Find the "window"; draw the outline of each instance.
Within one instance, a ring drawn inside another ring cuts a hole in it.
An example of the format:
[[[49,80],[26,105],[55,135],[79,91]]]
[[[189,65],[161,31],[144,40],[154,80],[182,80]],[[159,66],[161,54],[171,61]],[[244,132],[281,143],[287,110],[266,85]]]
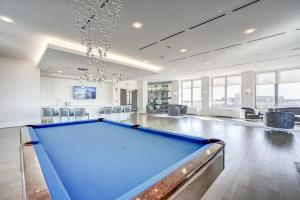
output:
[[[265,73],[257,74],[256,77],[256,107],[259,108],[263,109],[264,108],[274,107],[275,105],[275,82],[276,76],[275,72],[268,72],[270,73]]]
[[[235,107],[240,106],[241,100],[241,77],[239,76],[233,76],[231,77],[227,77],[227,106],[230,107]]]
[[[225,103],[225,77],[221,78],[214,78],[213,81],[213,106],[216,107],[224,107]]]
[[[199,107],[201,107],[201,80],[195,80],[191,83],[193,83],[192,94],[192,106]]]
[[[213,88],[212,87],[213,98],[212,102],[213,106],[217,108],[230,107],[235,107],[240,106],[241,98],[241,77],[239,76],[228,76],[230,77],[226,77],[214,78],[212,82]]]
[[[183,81],[182,84],[182,104],[185,105],[190,106],[201,107],[201,80],[194,80],[190,81]]]
[[[278,73],[278,107],[299,107],[300,105],[300,69],[296,69],[298,70],[280,71]]]
[[[192,100],[192,94],[191,90],[192,82],[190,81],[186,81],[182,82],[182,104],[184,105],[191,106]]]

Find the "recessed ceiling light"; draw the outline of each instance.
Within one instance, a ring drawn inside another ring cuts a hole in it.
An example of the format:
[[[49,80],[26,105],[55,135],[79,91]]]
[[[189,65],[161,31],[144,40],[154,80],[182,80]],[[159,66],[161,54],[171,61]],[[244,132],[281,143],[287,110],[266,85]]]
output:
[[[203,64],[205,65],[210,65],[212,63],[207,62],[205,63]]]
[[[183,52],[187,52],[187,49],[180,49],[180,52],[185,53]]]
[[[138,29],[142,27],[143,25],[143,24],[139,22],[135,22],[131,25],[135,28]]]
[[[14,20],[8,17],[4,16],[0,16],[0,19],[5,22],[9,23],[13,23],[14,21]]]
[[[248,29],[243,32],[246,34],[250,34],[256,31],[256,29],[252,28],[250,29]]]
[[[63,73],[63,71],[56,71],[59,73]]]
[[[149,63],[149,61],[148,60],[144,60],[144,63]]]

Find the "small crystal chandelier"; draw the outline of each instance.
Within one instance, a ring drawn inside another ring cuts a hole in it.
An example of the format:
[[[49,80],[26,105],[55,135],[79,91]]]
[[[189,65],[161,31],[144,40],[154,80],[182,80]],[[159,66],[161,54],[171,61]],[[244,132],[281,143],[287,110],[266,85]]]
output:
[[[105,78],[103,68],[104,70],[104,64],[103,57],[106,57],[107,53],[111,48],[111,41],[113,36],[116,31],[117,19],[119,18],[122,5],[122,0],[70,0],[73,8],[76,14],[77,19],[76,23],[76,27],[80,28],[81,36],[81,44],[86,46],[86,61],[88,66],[96,67],[97,71],[97,77],[93,77],[92,81],[97,82],[100,84],[104,81]],[[86,82],[91,81],[87,73],[83,73],[79,80],[82,82]]]

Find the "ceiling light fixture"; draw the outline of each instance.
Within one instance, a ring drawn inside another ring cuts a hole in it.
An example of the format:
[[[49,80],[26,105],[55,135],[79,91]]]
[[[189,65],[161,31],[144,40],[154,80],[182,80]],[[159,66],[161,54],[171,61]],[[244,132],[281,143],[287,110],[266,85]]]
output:
[[[14,23],[14,20],[6,16],[0,16],[0,20],[1,20],[8,23]]]
[[[259,64],[259,67],[264,67],[264,64]]]
[[[134,28],[139,29],[143,26],[143,24],[139,22],[134,22],[132,25]]]
[[[63,73],[63,71],[59,71],[61,70],[57,71],[57,73]]]
[[[210,65],[211,65],[211,63],[207,62],[203,64],[207,66]]]
[[[243,32],[246,34],[250,34],[256,31],[256,29],[252,28],[250,29],[248,29]]]
[[[180,49],[180,52],[184,53],[187,52],[187,49]]]
[[[120,15],[122,7],[122,0],[92,0],[86,1],[70,0],[72,8],[75,12],[77,20],[76,23],[76,27],[80,30],[81,36],[81,44],[85,45],[86,49],[86,57],[87,67],[91,66],[96,68],[97,72],[97,78],[95,78],[91,81],[96,81],[100,85],[105,81],[104,70],[105,64],[103,58],[107,56],[108,51],[111,50],[111,43],[113,35],[116,31],[117,21]],[[80,84],[83,85],[92,80],[90,80],[86,72],[82,74],[79,80]]]

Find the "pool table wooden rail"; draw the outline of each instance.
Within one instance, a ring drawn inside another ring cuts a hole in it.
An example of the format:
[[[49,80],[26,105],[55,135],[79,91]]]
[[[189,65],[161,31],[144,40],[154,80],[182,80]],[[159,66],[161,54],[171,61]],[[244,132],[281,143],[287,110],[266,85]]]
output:
[[[173,171],[163,179],[134,197],[134,200],[143,200],[176,199],[187,199],[191,200],[196,199],[200,199],[224,168],[224,147],[225,145],[223,141],[215,139],[209,140],[210,146],[203,151],[206,151]],[[38,159],[29,132],[28,127],[25,126],[20,129],[20,139],[21,165],[23,181],[23,200],[45,200],[52,199]],[[138,125],[132,127],[136,128]]]
[[[31,142],[30,135],[27,127],[22,127],[20,130],[20,141],[21,147],[20,145],[21,161],[21,170],[23,182],[22,188],[23,190],[23,200],[50,200],[51,198],[47,185],[45,180],[36,154],[34,148],[33,144]]]

